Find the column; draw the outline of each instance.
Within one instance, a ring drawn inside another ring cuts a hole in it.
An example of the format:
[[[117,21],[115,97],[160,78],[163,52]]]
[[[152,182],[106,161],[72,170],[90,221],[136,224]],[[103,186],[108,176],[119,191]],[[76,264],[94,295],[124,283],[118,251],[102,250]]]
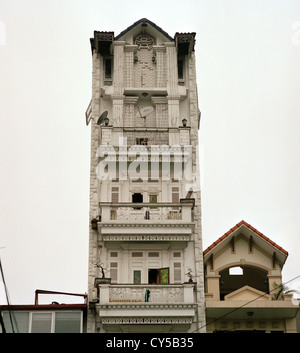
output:
[[[124,51],[125,41],[118,41],[114,43],[114,81],[113,79],[114,94],[112,94],[112,100],[113,110],[112,125],[115,127],[119,126],[123,126],[123,103],[124,95],[123,97],[124,85]]]
[[[124,126],[129,127],[134,127],[134,123],[135,119],[134,114],[135,116],[135,105],[137,104],[139,96],[125,96],[124,101],[125,106],[126,104],[124,119]]]
[[[166,87],[167,84],[166,81],[165,67],[166,69],[165,56],[166,48],[163,46],[154,46],[153,49],[153,53],[155,54],[156,58],[156,72],[157,78],[156,76],[157,87]]]
[[[152,102],[155,106],[156,110],[156,126],[159,127],[168,127],[167,105],[167,101],[166,97],[154,96],[152,96],[151,99]]]
[[[178,84],[177,61],[177,55],[176,50],[175,43],[171,42],[166,42],[165,45],[166,45],[167,67],[167,81],[168,101],[169,123],[169,127],[175,127],[180,125],[179,116],[179,103],[180,97],[178,91]]]
[[[137,48],[137,45],[125,45],[124,49],[125,53],[125,69],[124,86],[127,87],[134,87],[134,56],[136,52]]]

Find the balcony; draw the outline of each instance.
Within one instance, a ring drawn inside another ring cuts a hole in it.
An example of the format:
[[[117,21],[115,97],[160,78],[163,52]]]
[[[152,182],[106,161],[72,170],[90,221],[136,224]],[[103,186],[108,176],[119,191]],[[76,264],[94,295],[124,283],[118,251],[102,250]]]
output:
[[[195,283],[185,283],[181,285],[132,285],[127,284],[109,285],[98,285],[99,301],[96,305],[96,309],[100,317],[101,323],[109,330],[110,325],[130,325],[134,324],[145,325],[161,324],[178,325],[191,325],[196,314],[197,305],[194,296]],[[145,302],[145,294],[147,289],[150,290],[149,302]]]
[[[190,126],[182,125],[175,127],[144,127],[130,126],[115,128],[111,125],[101,125],[101,133],[100,138],[103,150],[105,151],[105,146],[113,147],[116,154],[116,156],[111,153],[111,157],[116,158],[127,156],[128,152],[135,153],[133,152],[145,153],[145,149],[149,152],[160,152],[160,154],[165,156],[168,151],[170,151],[174,154],[179,155],[180,150],[175,147],[180,146],[182,147],[191,145]],[[107,149],[109,153],[111,150]],[[88,114],[89,110],[87,110],[87,114]]]
[[[144,205],[140,204],[132,209],[128,207],[120,207],[116,209],[111,209],[110,220],[116,221],[120,220],[143,221],[145,220],[150,221],[154,221],[177,220],[182,220],[182,214],[181,210],[174,210],[170,207],[158,208],[144,207],[140,207]]]
[[[194,206],[194,199],[181,199],[179,203],[106,203],[102,202],[99,204],[101,211],[101,220],[98,224],[98,231],[103,241],[168,241],[172,240],[177,241],[190,241],[194,226],[193,219],[192,210]]]

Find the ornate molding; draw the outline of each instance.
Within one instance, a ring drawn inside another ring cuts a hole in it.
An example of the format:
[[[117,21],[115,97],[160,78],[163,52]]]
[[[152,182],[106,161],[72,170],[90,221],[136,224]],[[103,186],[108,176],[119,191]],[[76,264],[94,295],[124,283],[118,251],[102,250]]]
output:
[[[123,303],[121,304],[109,303],[107,304],[97,304],[98,311],[99,310],[129,310],[141,310],[145,311],[145,315],[147,314],[146,311],[159,310],[168,310],[175,311],[173,310],[191,309],[196,310],[198,306],[196,305],[198,304],[188,303],[134,303]],[[174,316],[178,317],[179,316],[174,315]],[[124,315],[126,315],[125,312]]]
[[[153,37],[145,33],[140,33],[135,39],[135,45],[137,45],[139,50],[142,49],[148,49],[148,50],[152,49],[153,45],[155,44],[154,39]]]
[[[103,241],[189,241],[190,239],[190,235],[103,235]]]
[[[109,228],[114,227],[129,228],[127,227],[134,228],[194,228],[194,223],[164,223],[160,224],[156,223],[109,223],[101,223],[103,222],[99,223],[100,228]]]
[[[164,318],[166,317],[150,318],[128,318],[119,317],[115,318],[102,318],[102,324],[192,324],[193,320],[192,318],[188,318],[186,317],[182,318],[174,317]]]

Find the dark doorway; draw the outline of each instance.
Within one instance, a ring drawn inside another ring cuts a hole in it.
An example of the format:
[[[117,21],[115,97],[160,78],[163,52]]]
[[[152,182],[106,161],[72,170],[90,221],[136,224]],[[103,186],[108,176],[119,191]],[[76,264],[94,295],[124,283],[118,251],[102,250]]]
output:
[[[132,203],[143,203],[143,195],[140,193],[136,193],[132,194]],[[141,209],[141,207],[136,207],[133,209]]]
[[[153,269],[149,269],[148,272],[148,283],[151,284],[169,284],[169,268],[167,267],[165,268]]]

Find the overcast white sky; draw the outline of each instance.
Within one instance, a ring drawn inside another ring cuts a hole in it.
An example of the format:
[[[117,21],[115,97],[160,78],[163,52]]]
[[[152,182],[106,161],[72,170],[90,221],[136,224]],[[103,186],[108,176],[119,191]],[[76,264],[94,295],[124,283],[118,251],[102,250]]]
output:
[[[114,31],[116,35],[144,16],[173,36],[177,32],[196,32],[196,54],[199,104],[202,114],[200,134],[203,228],[203,249],[243,219],[288,251],[289,255],[283,273],[283,282],[300,275],[300,161],[300,2],[296,0],[222,0],[200,1],[154,0],[150,2],[115,0],[110,1],[94,0],[0,0],[0,210],[0,256],[12,304],[33,304],[35,290],[40,289],[82,293],[87,292],[90,128],[85,126],[85,111],[91,97],[91,53],[89,40],[95,30]],[[0,304],[6,304],[3,288],[0,281]],[[288,287],[300,290],[300,281],[290,282]]]

